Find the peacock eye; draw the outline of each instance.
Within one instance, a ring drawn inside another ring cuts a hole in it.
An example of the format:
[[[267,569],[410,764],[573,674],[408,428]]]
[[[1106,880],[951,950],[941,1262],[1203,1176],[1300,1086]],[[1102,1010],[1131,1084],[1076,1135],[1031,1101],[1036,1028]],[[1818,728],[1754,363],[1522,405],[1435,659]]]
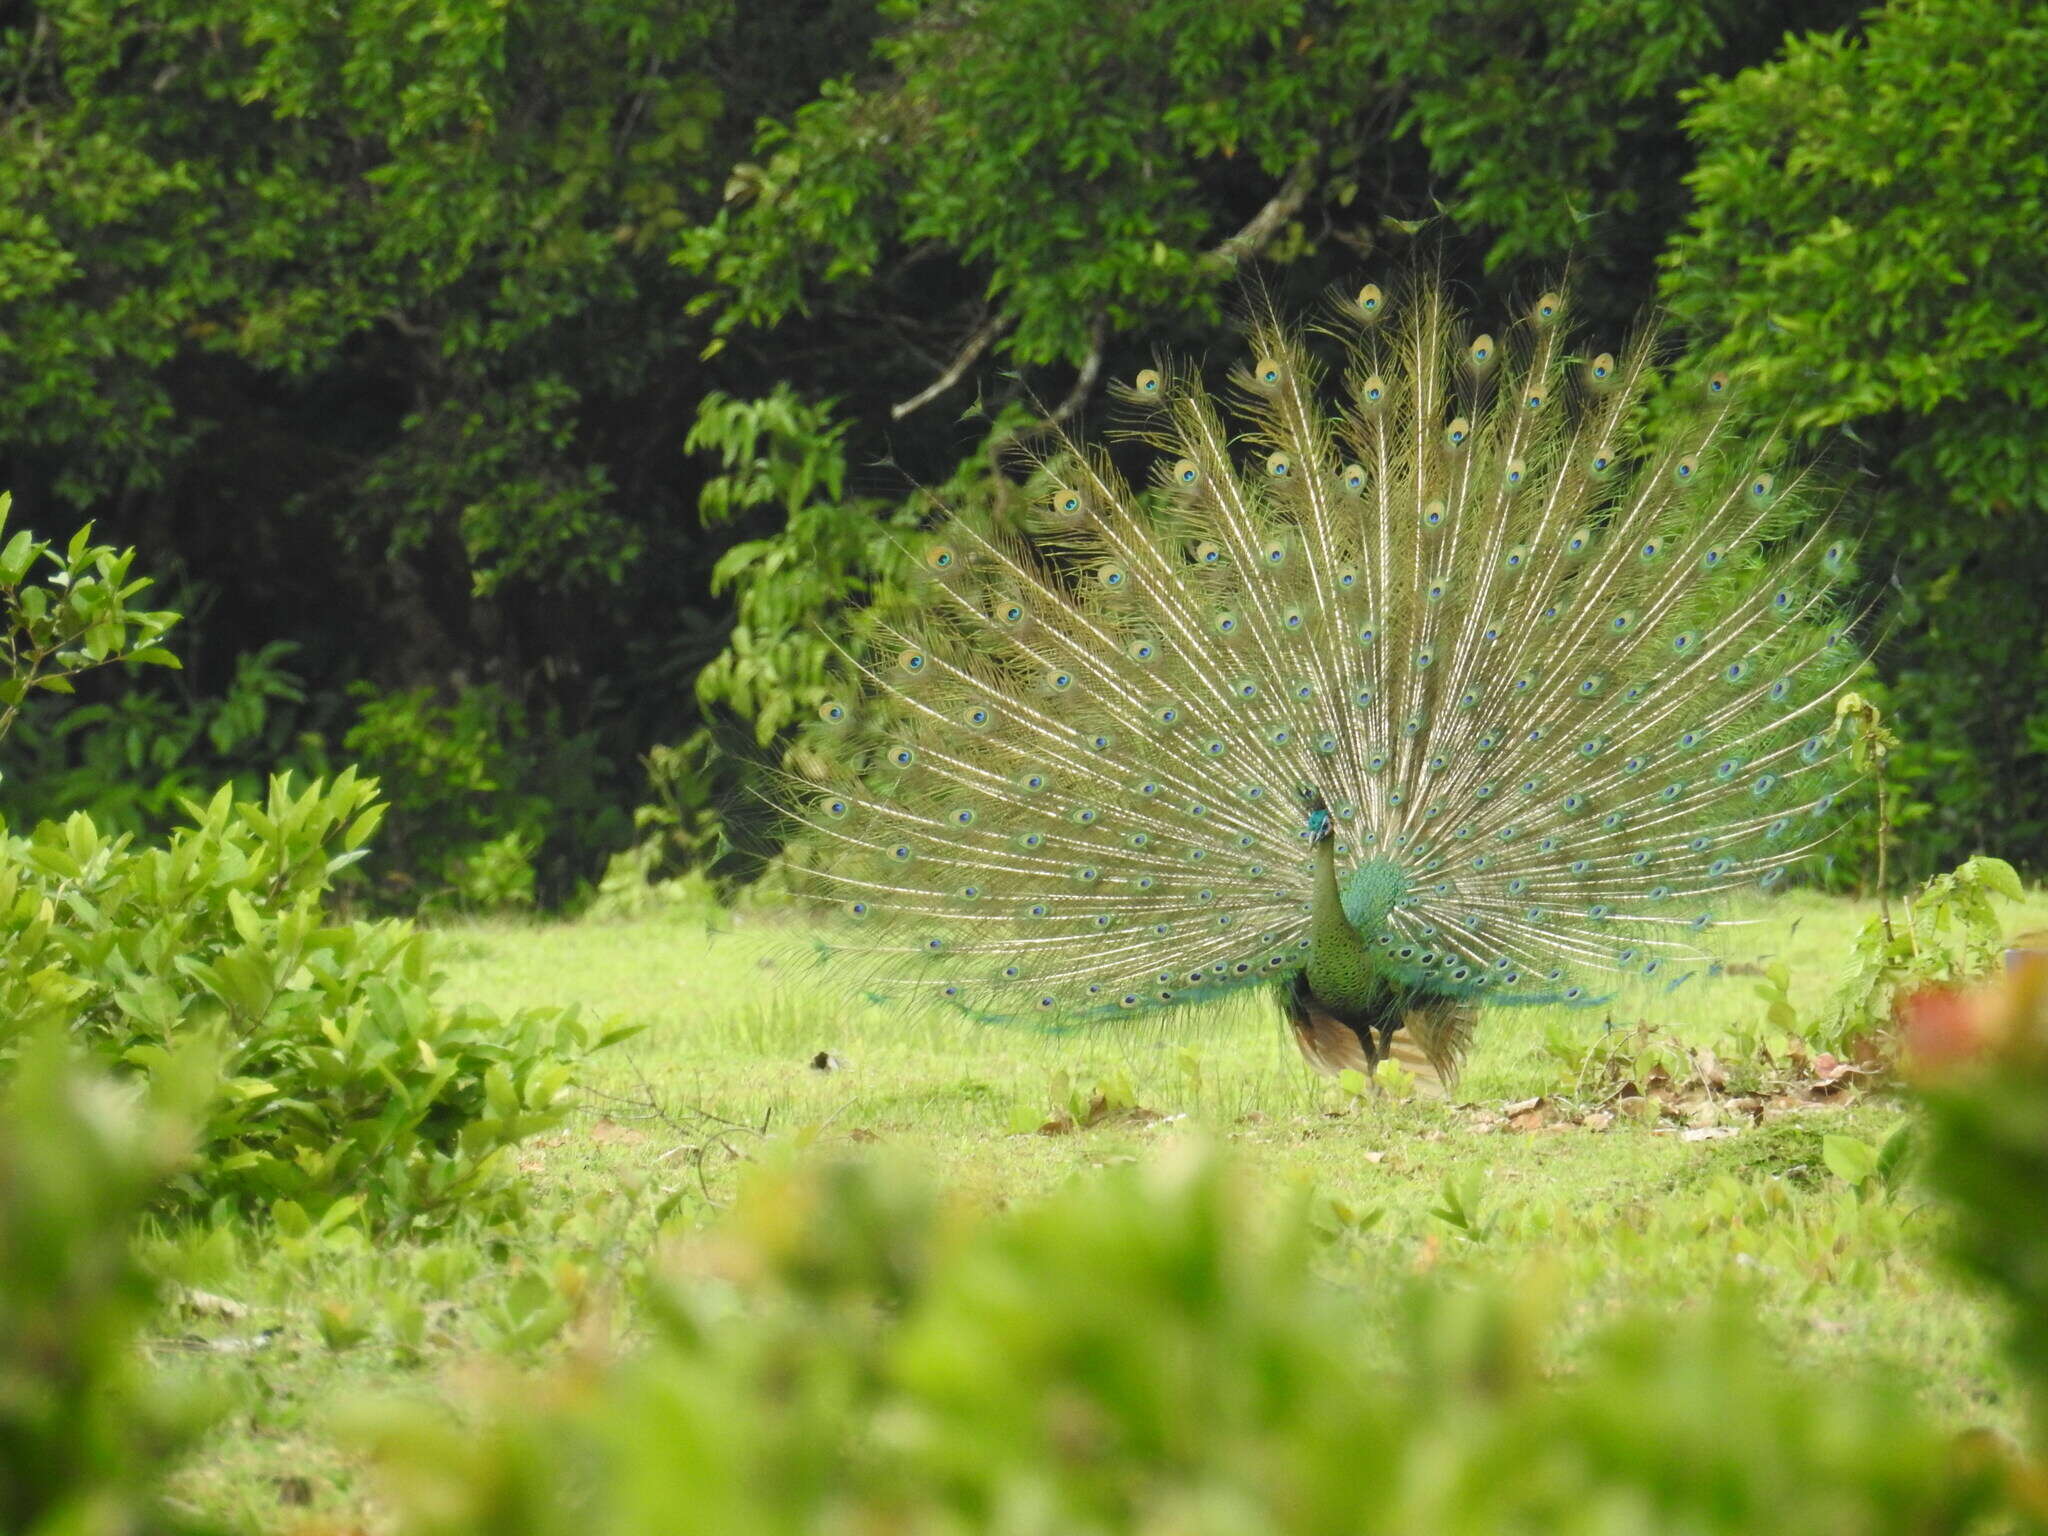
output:
[[[1139,392],[1150,395],[1159,393],[1162,381],[1158,372],[1149,369],[1141,372],[1136,376],[1135,385]]]

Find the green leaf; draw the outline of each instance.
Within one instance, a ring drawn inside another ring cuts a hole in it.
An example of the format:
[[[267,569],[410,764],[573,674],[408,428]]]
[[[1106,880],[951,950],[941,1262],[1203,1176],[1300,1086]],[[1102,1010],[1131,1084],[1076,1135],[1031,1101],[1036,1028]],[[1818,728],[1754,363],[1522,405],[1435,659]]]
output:
[[[1887,1190],[1896,1188],[1910,1160],[1916,1141],[1914,1122],[1909,1120],[1901,1122],[1886,1138],[1879,1150],[1874,1170]]]
[[[2024,887],[2014,867],[2003,859],[1987,855],[1975,855],[1965,867],[1974,870],[1980,882],[1996,893],[2014,901],[2024,900]]]
[[[1827,1135],[1823,1141],[1823,1158],[1829,1169],[1851,1186],[1860,1186],[1878,1170],[1880,1155],[1878,1149],[1859,1139],[1842,1135]]]
[[[0,551],[0,586],[12,588],[19,585],[26,575],[41,547],[28,529],[22,529]]]

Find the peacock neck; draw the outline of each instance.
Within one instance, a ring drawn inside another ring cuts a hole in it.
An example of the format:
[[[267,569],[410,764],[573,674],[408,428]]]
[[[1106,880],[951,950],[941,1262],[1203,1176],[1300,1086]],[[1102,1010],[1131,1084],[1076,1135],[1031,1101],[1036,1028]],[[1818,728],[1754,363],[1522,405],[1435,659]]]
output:
[[[1335,836],[1326,836],[1314,845],[1310,941],[1307,970],[1310,988],[1325,1004],[1345,1010],[1364,1010],[1385,989],[1368,946],[1348,915],[1336,873]]]

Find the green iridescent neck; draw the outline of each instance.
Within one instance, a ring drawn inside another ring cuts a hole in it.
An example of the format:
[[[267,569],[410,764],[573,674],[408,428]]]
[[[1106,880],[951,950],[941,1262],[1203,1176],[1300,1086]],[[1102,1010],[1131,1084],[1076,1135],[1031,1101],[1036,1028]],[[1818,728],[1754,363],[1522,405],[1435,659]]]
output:
[[[1405,874],[1388,859],[1372,859],[1359,866],[1341,889],[1337,878],[1335,837],[1329,835],[1315,844],[1308,972],[1311,989],[1328,1004],[1354,1009],[1368,1008],[1384,989],[1383,979],[1378,975],[1370,942],[1409,887]]]

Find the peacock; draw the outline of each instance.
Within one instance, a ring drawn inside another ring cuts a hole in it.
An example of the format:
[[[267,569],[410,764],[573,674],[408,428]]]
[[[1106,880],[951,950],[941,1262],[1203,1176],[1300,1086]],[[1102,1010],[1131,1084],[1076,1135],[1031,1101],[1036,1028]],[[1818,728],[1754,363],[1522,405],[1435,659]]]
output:
[[[1255,301],[1224,410],[1194,369],[1164,358],[1115,389],[1125,416],[1117,454],[1055,432],[1032,451],[1012,510],[948,513],[915,550],[917,599],[873,631],[790,758],[791,866],[840,918],[819,953],[873,999],[1060,1026],[1204,1004],[1252,988],[1270,988],[1305,1057],[1333,1073],[1399,1059],[1450,1082],[1484,1006],[1600,1001],[1622,976],[1687,980],[1726,892],[1773,887],[1830,832],[1847,775],[1831,702],[1859,660],[1843,595],[1853,550],[1825,524],[1822,481],[1738,403],[1733,379],[1672,377],[1648,328],[1611,351],[1574,347],[1563,292],[1543,292],[1514,323],[1476,334],[1441,284],[1420,278],[1337,297],[1305,327]],[[1149,459],[1141,490],[1118,471]]]

